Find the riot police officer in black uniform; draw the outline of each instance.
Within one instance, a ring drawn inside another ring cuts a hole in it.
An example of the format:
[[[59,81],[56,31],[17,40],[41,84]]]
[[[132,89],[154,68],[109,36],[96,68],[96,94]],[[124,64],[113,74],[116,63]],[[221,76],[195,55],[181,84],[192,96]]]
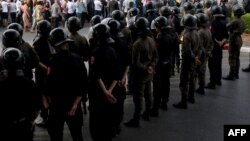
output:
[[[13,141],[22,140],[29,141],[33,141],[34,121],[38,114],[42,104],[42,99],[40,94],[35,84],[32,80],[25,78],[23,71],[25,58],[20,50],[16,48],[9,47],[4,49],[2,53],[1,59],[1,63],[4,69],[1,73],[3,73],[0,80],[1,98],[0,103],[1,111],[5,114],[1,118],[2,122],[1,127],[5,130],[2,130],[2,137],[6,140]],[[11,106],[6,104],[6,102],[10,102]]]
[[[219,6],[213,6],[212,9],[212,14],[214,18],[211,23],[211,31],[213,42],[213,46],[212,55],[209,57],[208,64],[209,69],[210,73],[210,81],[206,86],[206,88],[213,89],[217,88],[216,87],[216,85],[222,85],[221,81],[222,75],[222,60],[223,52],[222,54],[223,47],[226,42],[228,38],[228,31],[226,25],[226,20],[221,7]]]
[[[46,84],[46,96],[48,100],[50,110],[47,125],[48,132],[50,136],[51,141],[63,141],[63,135],[64,123],[66,122],[69,128],[73,141],[83,141],[82,131],[83,121],[83,116],[80,102],[81,102],[82,95],[86,93],[88,80],[87,77],[87,72],[84,64],[81,58],[76,54],[69,51],[68,46],[68,42],[73,41],[69,39],[68,40],[67,35],[63,29],[59,28],[54,28],[50,33],[50,44],[56,49],[56,54],[53,55],[48,64],[48,74]]]
[[[156,43],[159,59],[155,69],[156,74],[154,75],[153,84],[153,94],[154,98],[152,112],[151,110],[151,115],[156,116],[158,116],[158,111],[161,106],[163,110],[164,109],[167,110],[167,103],[169,98],[170,88],[170,82],[171,62],[171,56],[175,46],[174,41],[175,43],[175,39],[169,31],[170,30],[167,19],[163,16],[160,16],[155,19],[155,25],[156,29],[158,32],[156,39]]]
[[[90,116],[89,120],[90,124],[90,130],[91,136],[94,141],[112,141],[112,129],[113,125],[111,124],[115,121],[112,121],[112,108],[117,101],[114,95],[114,89],[119,79],[118,74],[118,68],[117,55],[115,49],[110,45],[114,43],[114,40],[110,37],[109,28],[107,25],[100,23],[93,27],[95,44],[93,52],[92,51],[93,56],[92,65],[90,66],[89,79],[90,80],[88,96],[89,96],[89,110]]]

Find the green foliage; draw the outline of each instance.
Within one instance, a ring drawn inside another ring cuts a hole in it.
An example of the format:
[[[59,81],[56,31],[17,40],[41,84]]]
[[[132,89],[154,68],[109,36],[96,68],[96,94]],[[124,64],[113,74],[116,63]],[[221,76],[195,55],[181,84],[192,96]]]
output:
[[[243,21],[244,20],[246,28],[246,32],[250,33],[250,13],[248,13],[242,16]]]

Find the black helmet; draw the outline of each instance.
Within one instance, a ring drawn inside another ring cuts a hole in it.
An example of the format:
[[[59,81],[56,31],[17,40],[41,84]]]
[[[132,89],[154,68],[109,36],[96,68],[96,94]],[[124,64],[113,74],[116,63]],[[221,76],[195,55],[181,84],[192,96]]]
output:
[[[194,5],[196,9],[203,9],[203,4],[199,2],[195,2]]]
[[[147,12],[151,12],[155,10],[155,6],[153,2],[149,1],[151,2],[149,2],[145,5],[146,11]]]
[[[13,47],[9,47],[9,48],[4,49],[2,53],[2,63],[4,68],[8,70],[15,70],[22,69],[24,65],[24,57],[22,52],[18,49]]]
[[[212,6],[214,6],[218,5],[217,1],[215,0],[212,2]]]
[[[211,11],[212,15],[215,16],[225,16],[223,15],[223,11],[221,7],[222,6],[215,5],[217,6],[212,6]]]
[[[168,22],[167,18],[163,16],[161,16],[157,17],[154,21],[155,27],[159,28],[160,29],[167,29],[168,27]]]
[[[160,8],[160,15],[165,17],[168,18],[171,14],[172,16],[172,12],[171,9],[167,6],[164,6]]]
[[[48,36],[51,30],[51,26],[50,22],[49,22],[46,20],[42,20],[38,22],[37,25],[37,33],[42,34],[40,35]]]
[[[113,34],[118,34],[120,32],[121,28],[121,24],[116,20],[113,19],[108,22],[108,26],[110,27],[110,33]]]
[[[139,31],[146,31],[148,28],[149,24],[148,20],[144,17],[140,17],[138,18],[137,18],[135,22],[135,26],[138,32]]]
[[[212,1],[210,0],[206,0],[205,5],[206,8],[210,8],[212,5]]]
[[[196,29],[197,20],[193,15],[189,14],[188,14],[184,16],[183,20],[183,24],[186,28],[191,29]]]
[[[21,42],[21,37],[18,31],[17,31],[13,29],[8,29],[5,31],[4,32],[2,36],[2,43],[6,48],[10,47],[14,47],[18,48],[20,46]]]
[[[128,13],[129,13],[130,18],[131,17],[139,15],[140,11],[138,8],[131,8]]]
[[[197,19],[197,23],[200,27],[200,25],[205,26],[207,26],[208,22],[208,20],[209,20],[207,15],[203,13],[199,13],[197,14],[196,15]]]
[[[57,28],[53,29],[50,33],[50,38],[49,40],[52,46],[55,47],[60,45],[66,42],[73,41],[71,40],[67,37],[67,35],[63,29],[61,28]]]
[[[189,12],[194,11],[195,7],[191,2],[185,2],[183,7],[185,12]]]
[[[111,17],[116,20],[120,22],[123,21],[125,17],[124,18],[124,13],[120,10],[115,10],[111,13]]]
[[[16,23],[12,23],[8,25],[7,29],[13,29],[19,32],[19,33],[22,38],[23,34],[23,28],[20,24]]]
[[[115,41],[111,38],[110,37],[110,29],[106,24],[100,23],[98,24],[96,24],[93,28],[93,32],[94,38],[95,38],[99,40],[104,40],[108,43],[112,43]]]
[[[80,19],[74,16],[72,17],[70,17],[67,22],[67,27],[70,33],[71,32],[75,32],[79,30],[80,28],[81,30],[81,24]]]
[[[245,12],[244,8],[238,5],[235,5],[233,8],[233,12],[235,16],[241,16],[245,14]]]
[[[196,12],[196,14],[201,13],[205,13],[203,9],[197,9]]]
[[[93,26],[101,22],[102,21],[102,17],[98,15],[96,15],[92,17],[90,21],[91,25],[92,26]]]
[[[175,6],[172,8],[173,14],[178,15],[176,14],[180,14],[180,9],[176,6]]]

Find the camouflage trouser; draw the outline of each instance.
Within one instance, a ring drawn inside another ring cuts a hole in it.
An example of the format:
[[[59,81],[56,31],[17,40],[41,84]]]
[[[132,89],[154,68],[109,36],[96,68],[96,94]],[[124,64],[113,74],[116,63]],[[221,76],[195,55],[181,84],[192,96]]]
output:
[[[180,77],[180,82],[179,87],[182,95],[182,99],[181,101],[185,103],[187,100],[187,98],[192,98],[190,99],[194,98],[195,82],[195,78],[194,74],[195,70],[194,65],[193,63],[182,63]]]
[[[205,85],[205,79],[206,67],[208,59],[207,57],[205,58],[204,59],[204,60],[201,65],[197,66],[196,71],[197,74],[194,76],[196,77],[195,80],[198,79],[199,88],[204,89]]]
[[[233,77],[237,77],[239,73],[240,63],[240,49],[242,45],[242,40],[240,36],[235,36],[230,39],[229,54],[229,64],[230,68],[229,75]]]

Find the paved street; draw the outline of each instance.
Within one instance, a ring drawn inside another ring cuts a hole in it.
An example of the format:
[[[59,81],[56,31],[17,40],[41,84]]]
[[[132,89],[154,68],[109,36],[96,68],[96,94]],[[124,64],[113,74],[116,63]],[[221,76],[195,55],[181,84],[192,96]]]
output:
[[[122,133],[113,140],[116,141],[223,141],[223,125],[228,124],[246,124],[250,125],[250,89],[249,85],[250,77],[250,73],[245,73],[240,70],[239,80],[235,81],[222,81],[222,86],[218,86],[216,90],[206,90],[206,95],[203,96],[196,94],[196,103],[187,105],[190,107],[186,110],[182,110],[173,108],[172,104],[180,100],[180,92],[178,87],[179,81],[179,74],[171,78],[171,88],[169,106],[169,111],[160,111],[160,116],[157,118],[152,118],[150,122],[142,121],[142,127],[134,129],[122,126]],[[133,104],[132,97],[128,96],[125,102],[125,111],[124,120],[128,120],[132,117],[133,111]],[[49,141],[49,138],[46,129],[38,127],[36,127],[35,134],[35,141]],[[249,63],[249,59],[248,46],[241,54],[241,67],[246,67]],[[88,115],[85,115],[84,122],[85,122],[84,129],[84,141],[91,141],[88,122]],[[227,75],[229,67],[228,62],[228,55],[227,51],[224,51],[223,64],[223,76]],[[31,43],[34,37],[35,33],[24,33],[24,39]],[[72,141],[71,137],[66,125],[65,124],[64,137],[64,141]],[[88,29],[84,28],[80,32],[84,35]],[[4,31],[0,28],[0,35]],[[207,80],[209,76],[207,71]]]

